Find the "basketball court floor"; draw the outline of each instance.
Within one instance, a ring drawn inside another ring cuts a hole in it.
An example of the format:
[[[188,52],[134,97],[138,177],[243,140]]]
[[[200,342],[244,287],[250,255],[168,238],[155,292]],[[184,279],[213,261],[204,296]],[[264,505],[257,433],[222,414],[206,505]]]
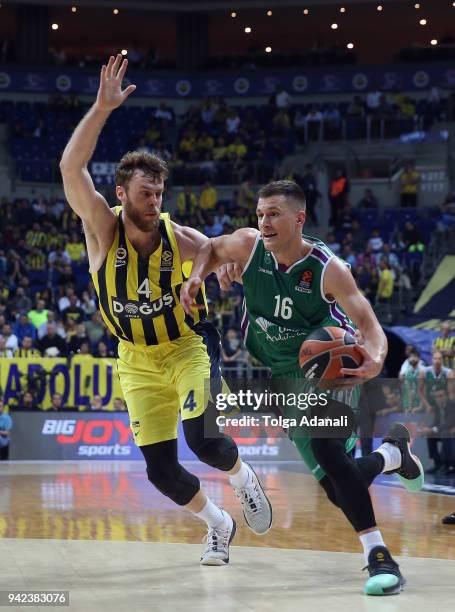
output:
[[[233,514],[239,526],[232,548],[230,564],[223,567],[201,567],[199,561],[205,529],[203,524],[156,492],[146,479],[143,462],[103,462],[14,462],[0,464],[0,590],[66,590],[71,592],[69,610],[118,610],[222,612],[328,610],[332,611],[447,612],[455,606],[455,527],[441,525],[441,517],[455,510],[455,497],[426,492],[411,494],[397,487],[378,485],[372,487],[377,517],[386,542],[400,563],[408,584],[401,595],[378,598],[363,596],[362,589],[367,573],[361,571],[364,564],[357,538],[339,510],[332,506],[311,476],[302,472],[301,463],[256,463],[255,468],[267,491],[274,508],[273,528],[264,536],[257,537],[246,527],[236,498],[224,475],[199,464],[192,464],[188,467],[200,477],[204,488],[213,500]]]

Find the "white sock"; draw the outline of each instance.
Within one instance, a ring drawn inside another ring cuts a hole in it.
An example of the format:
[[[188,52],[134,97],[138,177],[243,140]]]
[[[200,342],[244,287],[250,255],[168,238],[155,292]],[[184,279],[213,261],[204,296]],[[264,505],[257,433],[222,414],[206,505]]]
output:
[[[193,513],[198,517],[207,523],[208,527],[219,527],[223,523],[228,521],[227,517],[230,516],[226,513],[223,513],[222,509],[217,506],[207,497],[207,501],[203,509],[198,513]]]
[[[235,474],[229,474],[229,480],[231,485],[236,488],[242,488],[246,486],[251,477],[251,471],[248,465],[242,461],[239,471]]]
[[[386,442],[381,445],[375,452],[381,454],[384,459],[384,467],[382,472],[398,469],[401,465],[402,459],[401,453],[398,447],[393,444]]]
[[[361,542],[364,550],[365,563],[368,564],[368,557],[370,552],[374,547],[379,546],[385,546],[380,530],[376,530],[359,536]]]

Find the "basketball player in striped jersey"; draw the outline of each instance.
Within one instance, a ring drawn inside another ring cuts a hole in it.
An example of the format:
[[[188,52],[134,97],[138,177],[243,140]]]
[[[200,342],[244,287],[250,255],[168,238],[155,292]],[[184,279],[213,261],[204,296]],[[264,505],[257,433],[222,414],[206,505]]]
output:
[[[257,210],[259,230],[248,228],[238,230],[231,235],[214,238],[201,250],[194,264],[190,278],[182,290],[181,301],[186,311],[191,313],[196,306],[194,300],[205,277],[225,261],[237,264],[244,290],[245,299],[242,325],[246,346],[252,355],[272,370],[272,379],[301,379],[298,355],[302,343],[311,332],[325,326],[339,326],[354,334],[358,329],[364,342],[358,346],[364,360],[358,369],[343,369],[341,373],[357,377],[358,381],[373,378],[381,372],[387,349],[386,337],[369,303],[358,289],[347,265],[335,256],[322,241],[302,233],[306,217],[304,193],[294,181],[275,181],[260,189]],[[341,509],[359,536],[370,576],[365,586],[365,594],[386,595],[400,592],[404,582],[398,566],[387,549],[377,526],[369,489],[372,482],[380,473],[397,473],[405,487],[411,490],[419,490],[423,483],[423,472],[420,462],[409,451],[409,433],[404,425],[397,423],[392,426],[382,445],[374,452],[355,461],[349,453],[355,444],[355,435],[344,438],[310,438],[291,434],[291,438],[306,464],[326,492],[330,500]],[[337,400],[340,395],[330,396],[332,409],[343,408]],[[356,388],[349,399],[350,408],[355,408]],[[300,390],[307,389],[308,381],[302,381]]]
[[[212,388],[222,384],[219,363],[219,334],[205,319],[206,302],[202,286],[195,299],[204,306],[200,314],[186,315],[179,299],[185,268],[209,239],[192,229],[176,225],[161,209],[167,166],[159,157],[145,153],[126,153],[116,168],[116,194],[122,206],[111,208],[95,188],[87,168],[101,131],[111,112],[122,104],[135,88],[133,84],[122,90],[121,85],[128,63],[119,55],[102,67],[97,100],[75,130],[64,151],[60,164],[66,196],[71,207],[83,221],[91,274],[98,295],[101,313],[107,326],[119,339],[118,371],[122,389],[128,408],[133,435],[145,458],[149,480],[159,491],[206,522],[208,527],[207,545],[200,562],[206,565],[223,565],[229,561],[229,545],[235,533],[235,523],[229,514],[214,504],[201,490],[199,480],[180,465],[177,458],[177,425],[180,412],[186,442],[202,462],[226,472],[241,502],[246,521],[254,533],[263,534],[271,527],[271,507],[252,468],[239,458],[237,446],[229,436],[211,438],[204,435],[204,413],[214,407],[209,400]]]

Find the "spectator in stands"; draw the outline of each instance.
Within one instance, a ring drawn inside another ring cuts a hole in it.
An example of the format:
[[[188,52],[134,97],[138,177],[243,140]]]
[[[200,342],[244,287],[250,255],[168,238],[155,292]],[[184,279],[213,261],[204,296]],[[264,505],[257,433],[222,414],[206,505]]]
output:
[[[210,238],[222,235],[223,227],[221,223],[216,223],[214,215],[210,213],[206,213],[205,218],[206,216],[206,221],[203,229],[203,233]]]
[[[13,332],[17,338],[19,343],[22,342],[23,338],[27,336],[32,338],[33,341],[36,337],[37,331],[35,327],[29,320],[26,314],[20,314],[13,327]]]
[[[38,404],[34,397],[33,393],[31,391],[27,390],[19,397],[17,407],[18,410],[28,410],[26,411],[38,410],[39,408]]]
[[[11,325],[7,323],[3,325],[1,332],[5,343],[5,347],[13,352],[18,348],[19,344],[17,336],[13,332]]]
[[[423,245],[423,240],[420,231],[416,228],[415,224],[410,221],[406,221],[404,229],[402,233],[402,237],[405,249],[409,250],[413,246]]]
[[[348,182],[343,170],[339,169],[335,173],[335,177],[330,181],[329,197],[331,208],[331,216],[329,222],[332,225],[336,227],[338,224],[339,215],[344,207],[349,188]]]
[[[438,223],[438,227],[439,231],[444,232],[449,228],[455,226],[455,193],[452,192],[447,195],[443,202],[440,206],[441,215]]]
[[[384,245],[380,232],[379,228],[375,228],[372,232],[372,233],[368,241],[368,244],[375,253],[378,253],[382,251]]]
[[[64,309],[61,314],[65,323],[69,318],[74,319],[76,323],[80,323],[84,318],[84,312],[82,308],[78,304],[80,303],[77,295],[73,293],[70,295],[69,302],[69,306]]]
[[[377,303],[389,303],[392,297],[394,289],[394,277],[389,264],[385,258],[381,258],[379,266],[380,270],[379,276],[379,280],[376,299]]]
[[[218,196],[216,188],[212,186],[211,181],[207,181],[203,184],[202,188],[199,201],[200,208],[203,210],[213,210],[215,207],[217,202]]]
[[[101,313],[98,311],[93,313],[90,320],[85,323],[86,331],[90,341],[93,346],[96,346],[101,339],[104,335],[105,331],[105,325],[102,319]]]
[[[217,224],[221,224],[221,226],[230,225],[231,223],[231,216],[226,212],[226,208],[224,204],[222,203],[218,203],[216,207],[215,222]]]
[[[6,347],[6,342],[4,337],[0,335],[0,358],[10,358],[14,355],[13,354],[12,350]]]
[[[64,291],[64,295],[62,295],[58,300],[58,310],[61,312],[72,304],[70,300],[72,296],[76,294],[73,286],[67,286],[65,287],[61,286],[60,292]],[[77,298],[76,306],[80,306],[79,299]]]
[[[340,137],[340,133],[341,117],[340,112],[335,104],[332,103],[327,106],[323,113],[324,135],[326,140],[331,140],[336,139]]]
[[[46,308],[46,304],[44,300],[39,299],[36,301],[36,305],[35,309],[31,310],[27,313],[27,317],[37,330],[44,322],[45,324],[47,321],[48,310]]]
[[[422,402],[427,412],[430,413],[434,412],[437,408],[434,395],[436,390],[442,388],[446,390],[451,398],[454,394],[453,381],[454,375],[453,370],[444,366],[442,353],[438,350],[434,350],[432,356],[432,364],[423,368],[419,389]]]
[[[94,411],[99,411],[104,410],[102,397],[98,394],[95,394],[92,398],[90,403],[89,410]]]
[[[14,357],[23,358],[32,358],[41,357],[41,354],[39,350],[33,347],[33,340],[31,336],[25,336],[22,340],[19,348],[14,351]]]
[[[189,216],[193,214],[197,206],[197,198],[190,185],[185,185],[183,189],[179,194],[177,198],[177,208],[178,212],[181,217],[185,216]]]
[[[72,232],[71,235],[70,240],[65,246],[65,253],[70,257],[71,261],[76,262],[80,262],[86,259],[86,255],[85,246],[84,244],[76,232]]]
[[[226,331],[222,344],[222,359],[224,365],[235,370],[236,375],[240,374],[238,366],[245,362],[245,351],[242,345],[242,342],[240,334],[236,329],[231,328]]]
[[[364,116],[365,112],[365,106],[360,96],[359,95],[355,95],[349,106],[347,110],[347,115],[353,117],[360,117]]]
[[[357,206],[360,208],[373,209],[378,209],[378,201],[376,197],[373,193],[371,189],[367,188],[365,191],[364,196],[359,201]]]
[[[107,346],[105,342],[101,341],[97,343],[97,345],[96,350],[94,356],[98,358],[111,358],[115,356],[114,351],[110,351]]]
[[[440,351],[443,359],[443,365],[448,368],[453,369],[454,365],[455,349],[455,336],[451,335],[451,327],[449,321],[444,321],[441,326],[441,332],[439,336],[435,338],[432,345],[433,351]]]
[[[236,134],[239,128],[241,120],[235,109],[230,109],[227,116],[225,126],[228,134]]]
[[[160,102],[159,108],[155,111],[154,115],[155,119],[161,120],[165,120],[168,123],[172,123],[173,119],[172,109],[167,107],[165,102]]]
[[[76,333],[72,335],[68,342],[68,350],[70,354],[75,354],[79,352],[83,343],[90,345],[90,340],[87,335],[85,325],[83,322],[79,322],[76,327]]]
[[[216,141],[216,143],[212,151],[212,155],[215,162],[220,162],[224,161],[227,155],[227,148],[225,139],[221,136],[219,136]]]
[[[57,333],[56,326],[54,323],[48,323],[46,327],[47,333],[38,341],[37,346],[43,356],[67,356],[67,345],[63,338]]]
[[[314,140],[319,140],[321,135],[321,128],[323,117],[318,105],[313,105],[310,109],[305,118],[307,129],[307,138],[309,141]]]
[[[0,398],[0,460],[8,460],[9,456],[10,438],[12,427],[12,420],[11,416],[7,412],[7,408],[4,403],[3,399]]]
[[[286,137],[291,127],[291,123],[290,118],[288,112],[284,109],[278,109],[274,115],[272,119],[273,133],[278,136]]]
[[[377,115],[381,102],[381,92],[374,90],[376,91],[371,91],[367,93],[366,100],[366,109],[368,114]]]
[[[401,207],[413,207],[417,206],[418,191],[420,178],[420,174],[414,169],[413,163],[407,163],[401,176]]]
[[[244,209],[248,210],[252,210],[256,203],[256,195],[253,189],[254,182],[251,177],[247,177],[240,185],[238,192],[237,201],[237,206]]]
[[[66,332],[62,323],[62,322],[58,321],[56,317],[55,311],[49,310],[47,314],[47,318],[46,322],[41,325],[38,330],[37,334],[38,340],[42,339],[45,334],[46,336],[47,330],[47,323],[54,323],[56,326],[57,332],[62,338],[66,338]]]
[[[113,400],[113,410],[116,411],[126,411],[127,409],[126,405],[123,399],[119,397],[115,397]]]
[[[81,356],[80,355],[92,357],[91,349],[89,340],[87,339],[80,343],[80,345],[77,351],[77,355]]]
[[[63,405],[63,398],[61,394],[59,393],[54,393],[51,398],[51,404],[47,410],[54,411],[59,411],[62,409]]]
[[[333,252],[336,255],[340,254],[341,250],[341,244],[336,240],[335,235],[333,232],[331,232],[327,234],[326,244]]]
[[[403,411],[410,412],[419,412],[423,410],[419,389],[419,382],[423,372],[423,363],[417,350],[412,346],[407,358],[402,365],[399,374],[399,378],[402,383],[402,403]]]
[[[281,86],[277,86],[273,101],[276,108],[281,109],[288,110],[292,103],[292,98],[286,90]]]
[[[96,300],[94,294],[90,295],[90,293],[88,290],[82,292],[81,304],[81,308],[84,314],[84,319],[92,316],[97,310]]]
[[[295,181],[299,184],[303,191],[306,199],[307,220],[316,226],[318,226],[318,219],[316,213],[316,204],[321,195],[317,187],[317,181],[311,164],[306,164],[305,166],[303,176],[295,175]]]
[[[356,255],[353,253],[351,245],[347,244],[343,247],[343,248],[341,256],[343,260],[347,263],[352,267],[354,267],[356,263]]]
[[[32,307],[32,300],[26,295],[23,287],[19,286],[16,288],[15,305],[19,313],[27,313]]]
[[[428,453],[434,464],[431,468],[427,469],[425,473],[432,474],[441,473],[445,475],[452,475],[455,471],[455,458],[453,445],[455,430],[455,401],[449,398],[446,388],[440,387],[435,389],[433,395],[434,401],[433,408],[431,412],[431,423],[420,428],[420,433],[427,435]],[[441,443],[441,449],[438,447]]]

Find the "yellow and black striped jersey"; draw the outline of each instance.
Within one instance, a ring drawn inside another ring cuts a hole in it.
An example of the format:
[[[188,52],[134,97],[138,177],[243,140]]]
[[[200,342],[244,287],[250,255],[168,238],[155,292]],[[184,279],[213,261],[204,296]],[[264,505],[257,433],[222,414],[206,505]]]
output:
[[[126,234],[121,213],[123,207],[119,206],[114,209],[118,217],[118,221],[114,241],[99,271],[91,275],[98,295],[101,313],[107,326],[121,341],[139,346],[150,346],[174,340],[184,335],[195,333],[192,327],[207,316],[207,305],[203,286],[196,299],[197,304],[205,304],[205,309],[194,312],[193,318],[186,314],[179,300],[181,287],[191,268],[187,269],[187,262],[182,262],[168,212],[160,215],[159,230],[161,237],[160,245],[147,259],[141,258],[130,242]],[[182,270],[184,264],[186,275]]]
[[[34,348],[26,349],[19,347],[14,351],[13,356],[19,358],[32,358],[41,357],[41,353],[38,349]]]

